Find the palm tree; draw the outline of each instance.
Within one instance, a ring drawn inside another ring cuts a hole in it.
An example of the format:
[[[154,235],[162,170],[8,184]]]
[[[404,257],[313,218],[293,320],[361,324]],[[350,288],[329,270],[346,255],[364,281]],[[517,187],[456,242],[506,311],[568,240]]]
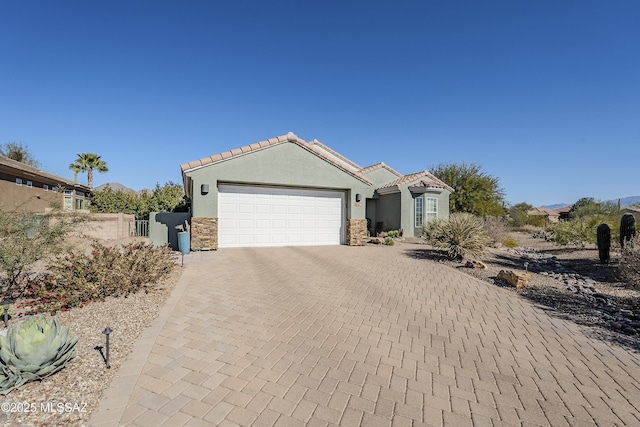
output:
[[[82,153],[77,155],[78,157],[74,163],[70,164],[69,168],[75,173],[77,179],[77,173],[86,171],[88,180],[88,187],[92,189],[93,183],[93,171],[94,169],[99,172],[104,172],[108,171],[106,163],[102,160],[100,156],[96,154],[86,153]]]

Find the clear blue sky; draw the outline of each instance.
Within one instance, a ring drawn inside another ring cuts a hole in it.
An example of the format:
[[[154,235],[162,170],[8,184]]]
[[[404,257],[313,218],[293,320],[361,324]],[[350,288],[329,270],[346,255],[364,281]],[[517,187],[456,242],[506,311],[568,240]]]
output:
[[[0,143],[23,142],[47,171],[72,179],[68,166],[81,151],[101,154],[111,171],[96,175],[95,184],[118,182],[138,190],[171,180],[181,183],[180,164],[292,131],[305,140],[317,139],[363,166],[383,161],[402,173],[417,172],[441,163],[476,163],[488,174],[498,177],[510,204],[525,201],[535,205],[569,202],[588,196],[603,200],[640,194],[640,0],[443,1],[53,1],[3,0],[0,4]]]

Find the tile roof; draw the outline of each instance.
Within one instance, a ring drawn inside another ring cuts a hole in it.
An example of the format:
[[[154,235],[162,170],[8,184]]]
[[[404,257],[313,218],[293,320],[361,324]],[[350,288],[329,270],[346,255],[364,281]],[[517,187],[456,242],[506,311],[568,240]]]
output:
[[[265,140],[256,143],[190,162],[181,165],[181,169],[183,173],[205,166],[219,162],[234,157],[257,151],[273,146],[288,142],[294,143],[360,180],[368,184],[374,183],[360,172],[361,167],[316,140],[307,142],[297,136],[290,131],[288,134]]]
[[[360,170],[363,174],[366,173],[382,168],[383,168],[394,174],[399,177],[403,177],[403,175],[390,167],[383,162],[379,162],[381,163],[374,164],[361,169]]]
[[[429,188],[439,188],[446,189],[452,192],[454,191],[454,189],[436,177],[428,171],[423,171],[403,176],[403,177],[385,184],[380,187],[381,188],[399,187],[413,183],[421,178],[428,178],[430,181],[421,180],[416,186],[423,186]]]
[[[551,209],[542,207],[535,207],[533,208],[527,212],[527,215],[536,216],[559,216],[559,212],[556,210]]]
[[[37,168],[4,156],[0,156],[0,165],[8,168],[20,171],[24,173],[46,179],[57,184],[63,184],[70,187],[80,188],[82,190],[86,192],[90,191],[88,186],[70,180],[41,170]]]

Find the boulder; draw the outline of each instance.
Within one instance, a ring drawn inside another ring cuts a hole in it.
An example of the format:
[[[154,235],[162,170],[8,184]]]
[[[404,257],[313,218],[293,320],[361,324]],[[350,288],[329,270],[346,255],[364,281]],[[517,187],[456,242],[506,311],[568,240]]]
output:
[[[513,286],[519,289],[527,285],[531,278],[530,274],[526,273],[521,273],[510,270],[500,270],[497,277],[504,280]]]
[[[482,269],[486,269],[486,265],[482,262],[477,260],[469,260],[465,263],[465,267],[467,268]]]

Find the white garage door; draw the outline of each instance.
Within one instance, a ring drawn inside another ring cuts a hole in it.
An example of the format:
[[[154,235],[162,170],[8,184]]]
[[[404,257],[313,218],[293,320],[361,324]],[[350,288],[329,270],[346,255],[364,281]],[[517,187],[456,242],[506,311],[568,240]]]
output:
[[[220,185],[218,189],[218,235],[220,248],[237,247],[294,246],[309,245],[337,245],[343,243],[344,206],[344,192],[301,189]]]

